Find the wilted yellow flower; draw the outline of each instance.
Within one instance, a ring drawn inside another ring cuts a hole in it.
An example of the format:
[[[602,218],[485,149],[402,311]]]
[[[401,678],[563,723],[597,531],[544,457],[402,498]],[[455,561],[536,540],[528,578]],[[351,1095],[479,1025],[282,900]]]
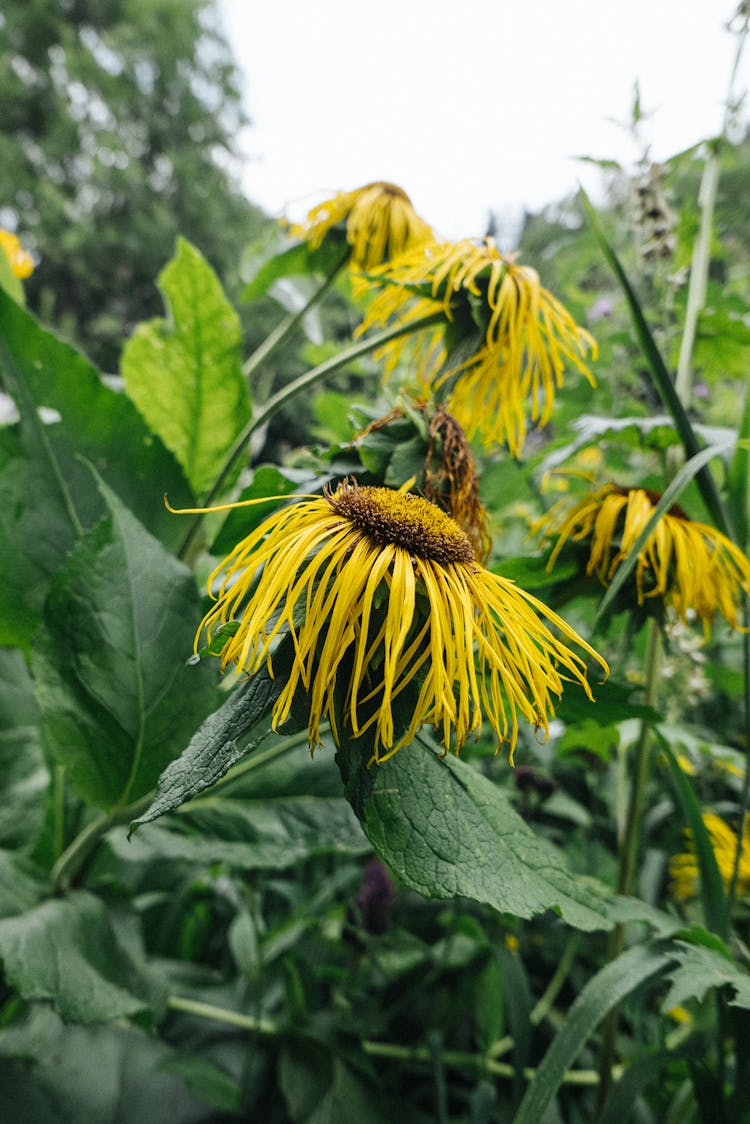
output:
[[[740,604],[743,591],[750,592],[750,562],[744,553],[723,534],[711,526],[691,520],[678,505],[673,505],[661,518],[639,553],[635,568],[635,577],[638,601],[642,605],[650,598],[660,598],[685,621],[692,610],[708,627],[714,615],[719,611],[733,628],[740,628]],[[547,534],[559,536],[549,560],[550,569],[567,541],[586,544],[589,553],[586,572],[597,576],[604,585],[609,584],[653,513],[660,496],[644,488],[625,488],[609,483],[591,493],[571,508],[556,504],[536,526]]]
[[[34,268],[34,263],[30,254],[24,250],[18,237],[14,234],[0,227],[0,248],[6,255],[10,263],[13,274],[20,279],[24,279],[32,273]]]
[[[709,835],[718,867],[726,890],[730,886],[733,874],[739,840],[737,833],[730,828],[728,824],[715,813],[705,812],[701,817]],[[670,860],[669,869],[672,880],[672,894],[681,901],[696,895],[699,876],[697,860],[693,846],[690,832],[687,831],[691,851],[675,855]],[[746,821],[742,853],[738,873],[737,887],[739,895],[745,894],[750,887],[750,821]]]
[[[547,733],[552,694],[560,695],[565,680],[579,682],[591,698],[585,664],[539,618],[544,617],[566,640],[578,645],[607,671],[605,661],[560,618],[532,596],[477,564],[468,537],[446,513],[420,497],[382,487],[362,487],[347,479],[334,491],[303,497],[269,517],[234,549],[209,578],[209,590],[219,580],[217,603],[203,619],[195,645],[232,619],[239,625],[220,651],[222,668],[230,664],[252,675],[265,665],[273,671],[275,641],[288,630],[295,650],[288,678],[272,711],[274,729],[285,723],[299,687],[306,693],[309,707],[308,732],[311,747],[320,743],[320,721],[329,718],[334,739],[340,741],[339,720],[353,738],[374,727],[374,759],[382,762],[414,738],[423,722],[437,727],[446,751],[460,749],[469,734],[479,734],[484,714],[500,743],[507,738],[512,760],[520,716]],[[411,685],[408,729],[403,731],[394,724],[393,701]]]
[[[407,194],[398,186],[385,182],[374,182],[356,190],[340,193],[312,209],[304,222],[290,226],[290,234],[307,242],[312,249],[317,249],[332,228],[345,223],[346,239],[352,248],[350,261],[353,268],[367,270],[377,267],[406,250],[432,238],[432,231],[428,224],[417,215]]]
[[[383,282],[363,321],[362,330],[413,322],[442,306],[447,324],[429,333],[417,358],[419,379],[448,393],[447,407],[471,438],[477,435],[487,444],[506,442],[512,455],[520,456],[527,431],[527,419],[540,427],[549,421],[557,388],[562,387],[565,365],[571,365],[595,385],[585,357],[596,358],[596,344],[590,334],[576,323],[560,302],[541,286],[536,270],[516,263],[515,255],[502,255],[491,237],[478,242],[467,239],[454,243],[427,243],[405,254],[378,273]],[[392,370],[413,345],[404,336],[384,348],[388,370]],[[470,350],[469,356],[458,358],[462,346]]]

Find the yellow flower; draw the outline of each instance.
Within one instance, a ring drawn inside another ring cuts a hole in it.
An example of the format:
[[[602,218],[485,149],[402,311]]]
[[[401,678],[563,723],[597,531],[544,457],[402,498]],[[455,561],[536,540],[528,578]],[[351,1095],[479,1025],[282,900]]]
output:
[[[374,182],[356,190],[340,193],[311,210],[303,223],[290,227],[290,234],[307,242],[312,249],[317,249],[331,229],[345,223],[346,240],[352,248],[350,261],[352,268],[367,270],[374,268],[412,247],[432,238],[432,231],[428,224],[417,215],[407,194],[396,185],[385,182]]]
[[[739,840],[736,832],[732,830],[726,822],[714,813],[704,812],[702,818],[710,838],[716,860],[725,888],[729,888],[733,874]],[[699,872],[690,832],[687,831],[691,851],[673,856],[669,864],[669,869],[672,880],[672,893],[676,898],[684,900],[694,896],[697,891]],[[750,887],[750,821],[746,821],[742,853],[739,866],[737,886],[739,895],[745,894]]]
[[[733,628],[740,628],[740,604],[743,591],[750,592],[750,560],[728,538],[711,526],[689,519],[678,505],[673,505],[661,518],[639,553],[635,568],[635,577],[638,603],[642,605],[650,598],[660,598],[684,620],[693,612],[708,626],[718,611]],[[609,583],[651,516],[660,496],[646,489],[622,487],[609,483],[591,493],[570,509],[555,505],[537,525],[537,529],[559,537],[550,557],[548,569],[552,567],[566,542],[584,543],[589,551],[586,572],[597,576],[604,585]]]
[[[34,268],[34,263],[30,254],[24,250],[17,236],[0,227],[0,248],[8,258],[13,274],[20,279],[24,279],[32,273]]]
[[[384,284],[367,311],[361,330],[413,322],[442,306],[447,324],[427,334],[416,357],[418,378],[438,390],[443,387],[448,393],[447,407],[472,439],[477,434],[486,445],[505,442],[514,457],[521,454],[527,430],[527,419],[542,427],[550,418],[556,390],[562,385],[565,366],[572,365],[594,385],[594,379],[585,362],[588,352],[596,358],[596,342],[541,284],[535,270],[517,263],[514,255],[501,255],[491,237],[477,243],[468,239],[453,243],[428,243],[402,255],[398,260],[377,272]],[[388,371],[411,352],[409,337],[402,337],[384,348]],[[457,358],[461,345],[471,348],[468,357]]]
[[[446,513],[420,497],[382,487],[362,487],[347,479],[334,492],[301,498],[276,512],[243,540],[209,578],[209,588],[220,579],[216,604],[204,618],[196,638],[196,651],[204,631],[209,641],[218,627],[236,619],[239,626],[220,651],[222,669],[232,663],[250,676],[266,665],[272,671],[276,641],[289,631],[295,653],[288,678],[273,709],[274,729],[287,720],[298,687],[306,693],[309,707],[308,732],[311,747],[320,743],[319,722],[328,717],[335,741],[340,742],[339,720],[354,738],[373,728],[374,759],[382,762],[414,738],[423,722],[436,726],[445,748],[459,750],[469,734],[479,734],[484,714],[500,743],[509,740],[511,759],[517,738],[519,715],[546,733],[552,709],[551,694],[560,695],[565,680],[579,682],[591,699],[585,664],[540,619],[539,613],[567,640],[576,643],[607,672],[606,662],[561,619],[532,596],[477,564],[468,537]],[[394,721],[393,702],[407,688],[411,688],[409,729],[403,732]]]

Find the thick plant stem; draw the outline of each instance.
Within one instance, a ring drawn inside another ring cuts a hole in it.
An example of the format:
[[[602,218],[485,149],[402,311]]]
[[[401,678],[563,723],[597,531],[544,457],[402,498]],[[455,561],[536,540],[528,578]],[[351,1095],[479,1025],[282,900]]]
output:
[[[643,719],[640,725],[638,740],[636,744],[624,832],[619,852],[617,892],[625,896],[631,892],[637,863],[644,800],[650,767],[650,732],[647,720]],[[610,1013],[604,1025],[599,1066],[600,1082],[597,1101],[597,1117],[601,1116],[609,1092],[619,1012],[616,1006]],[[656,701],[661,640],[659,625],[651,617],[648,622],[648,629],[645,670],[646,706],[653,707]],[[611,932],[607,958],[612,961],[622,953],[624,945],[625,925],[619,922]]]
[[[397,338],[445,321],[445,314],[441,311],[429,314],[421,319],[380,332],[354,345],[295,379],[272,396],[250,420],[237,437],[215,482],[203,501],[202,506],[208,508],[220,493],[238,459],[242,455],[254,432],[268,422],[283,406],[355,359],[372,352]],[[203,514],[194,516],[178,555],[182,560],[187,556],[202,522]]]

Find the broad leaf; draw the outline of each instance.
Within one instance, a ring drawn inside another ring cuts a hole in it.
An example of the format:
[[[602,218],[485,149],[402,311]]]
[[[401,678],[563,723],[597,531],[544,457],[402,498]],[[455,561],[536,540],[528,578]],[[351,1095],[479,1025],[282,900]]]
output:
[[[284,870],[297,865],[315,855],[334,852],[338,854],[360,854],[371,850],[348,803],[341,798],[294,797],[286,799],[243,802],[213,798],[203,810],[198,801],[179,822],[166,827],[145,825],[127,842],[119,831],[110,835],[110,844],[121,859],[133,862],[156,861],[187,862],[199,865],[221,863],[240,870]],[[200,829],[197,833],[189,830],[191,820]]]
[[[47,1004],[33,1004],[25,1021],[4,1028],[0,1041],[0,1082],[2,1086],[3,1113],[7,1120],[64,1124],[145,1124],[196,1124],[209,1118],[205,1106],[193,1098],[204,1093],[206,1082],[201,1080],[209,1061],[178,1052],[156,1037],[132,1025],[78,1026],[63,1023]],[[188,1060],[194,1061],[198,1074],[196,1081],[185,1072]],[[219,1107],[232,1110],[226,1096]]]
[[[49,900],[20,915],[0,920],[0,954],[7,982],[23,999],[49,999],[63,1019],[74,1022],[99,1022],[148,1010],[160,1003],[159,991],[144,962],[134,956],[132,942],[122,940],[115,925],[116,917],[100,900],[84,892],[77,892],[62,900]]]
[[[212,785],[229,771],[232,765],[255,748],[271,731],[271,710],[283,686],[283,676],[272,680],[264,669],[235,690],[218,709],[205,720],[178,758],[170,764],[159,779],[156,795],[148,810],[133,822],[131,829],[148,822],[179,806]]]
[[[196,495],[207,491],[216,478],[233,443],[251,415],[250,395],[241,371],[241,328],[238,316],[225,297],[215,274],[196,248],[180,238],[175,256],[158,277],[168,317],[140,324],[122,352],[122,372],[127,391],[153,430],[177,457]]]
[[[92,477],[80,458],[87,458],[143,523],[167,544],[177,544],[183,528],[164,508],[163,495],[167,490],[176,503],[190,504],[190,493],[174,458],[147,429],[132,403],[123,395],[108,388],[85,358],[52,334],[44,331],[31,315],[0,291],[0,377],[19,410],[20,422],[0,428],[0,572],[0,642],[25,647],[38,626],[40,611],[51,581],[81,530],[90,528],[105,510]]]
[[[377,1086],[346,1064],[344,1060],[312,1041],[289,1042],[281,1052],[279,1080],[291,1121],[295,1124],[340,1124],[344,1121],[356,1121],[360,1124],[385,1124],[393,1119],[393,1107],[382,1103]]]
[[[275,229],[269,239],[248,248],[243,263],[243,274],[251,277],[242,292],[242,300],[248,302],[256,300],[267,293],[281,280],[294,276],[321,274],[328,276],[337,271],[348,258],[351,252],[344,233],[337,231],[326,237],[316,250],[312,250],[307,242],[292,241]]]
[[[55,583],[45,610],[45,627],[32,650],[32,668],[46,736],[58,760],[65,765],[74,790],[88,803],[107,808],[135,800],[151,789],[166,764],[178,753],[196,725],[214,705],[217,697],[212,668],[186,666],[199,616],[197,593],[191,573],[152,538],[106,486],[99,484],[110,514],[80,541]]]
[[[730,957],[715,949],[677,940],[673,956],[678,965],[669,972],[670,989],[662,1004],[662,1010],[666,1012],[692,999],[702,1001],[709,989],[727,986],[732,988],[733,994],[730,1000],[731,1005],[748,1009],[750,1005],[750,974],[740,969]]]
[[[0,649],[0,847],[21,847],[34,842],[42,825],[45,793],[49,782],[49,775],[41,743],[40,717],[33,691],[33,685],[21,650]]]
[[[374,848],[401,881],[428,897],[445,898],[461,896],[491,905],[494,909],[527,918],[551,909],[576,928],[591,930],[611,927],[605,889],[566,870],[561,854],[536,834],[514,810],[505,794],[475,769],[454,756],[441,757],[416,741],[380,766],[367,769],[368,751],[354,740],[343,747],[338,757],[348,796]]]
[[[16,916],[23,913],[39,903],[49,891],[48,886],[32,863],[21,855],[10,851],[0,850],[0,918]]]

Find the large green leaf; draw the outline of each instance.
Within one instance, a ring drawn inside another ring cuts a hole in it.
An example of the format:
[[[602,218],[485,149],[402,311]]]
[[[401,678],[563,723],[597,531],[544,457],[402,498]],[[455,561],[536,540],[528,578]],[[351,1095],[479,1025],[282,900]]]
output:
[[[176,503],[190,503],[190,492],[174,458],[147,429],[132,403],[123,395],[107,387],[85,358],[53,335],[43,330],[32,316],[0,290],[0,377],[16,405],[21,419],[13,425],[0,427],[0,562],[0,643],[26,646],[38,626],[41,608],[51,581],[81,530],[91,527],[105,509],[91,475],[80,458],[87,458],[142,522],[168,545],[177,544],[184,528],[164,509],[163,494],[167,490]]]
[[[0,847],[21,847],[34,842],[42,825],[45,793],[49,782],[49,775],[41,743],[40,718],[33,691],[33,683],[20,650],[0,649]]]
[[[295,1124],[340,1124],[344,1121],[356,1121],[360,1124],[386,1124],[393,1119],[393,1106],[384,1103],[375,1082],[350,1067],[345,1061],[314,1041],[298,1041],[288,1042],[280,1053],[279,1080],[291,1121]]]
[[[11,1121],[41,1124],[186,1124],[199,1124],[215,1117],[207,1110],[206,1093],[208,1059],[177,1051],[159,1038],[132,1025],[118,1024],[88,1026],[65,1024],[45,1002],[32,1005],[25,1019],[3,1029],[0,1039],[0,1083],[4,1118]],[[228,1090],[220,1107],[229,1111],[237,1105],[229,1102]]]
[[[161,1003],[159,988],[138,953],[137,944],[119,932],[116,917],[100,900],[85,892],[76,892],[64,900],[51,899],[20,915],[0,920],[0,952],[6,980],[23,999],[49,999],[63,1019],[74,1022],[98,1022],[153,1009]]]
[[[198,597],[191,573],[148,534],[108,487],[99,485],[110,514],[80,540],[54,584],[45,611],[45,629],[37,636],[32,653],[32,669],[46,737],[58,760],[66,766],[73,787],[86,802],[107,808],[133,801],[151,789],[166,764],[171,761],[218,698],[210,666],[186,666],[199,616]]]
[[[123,832],[112,832],[109,842],[121,860],[135,862],[153,861],[188,862],[200,865],[222,863],[237,869],[250,870],[256,869],[283,870],[303,862],[312,856],[334,852],[338,854],[362,854],[370,848],[350,807],[344,799],[301,796],[275,800],[249,801],[209,798],[202,808],[200,802],[186,810],[186,818],[200,830],[189,831],[190,822],[170,823],[169,827],[145,825],[126,843]]]
[[[528,918],[551,909],[576,928],[591,930],[610,927],[607,893],[602,886],[567,871],[561,854],[535,833],[513,809],[507,796],[472,766],[453,756],[442,757],[417,741],[380,766],[367,769],[368,750],[355,741],[343,746],[338,756],[347,793],[372,845],[401,881],[429,898],[461,896],[489,904],[497,910]]]
[[[204,721],[178,758],[169,765],[159,779],[156,795],[146,812],[133,822],[133,827],[149,822],[172,810],[211,786],[227,772],[235,762],[253,750],[271,731],[270,712],[283,684],[261,671],[232,693],[219,708]]]
[[[225,297],[217,277],[200,253],[185,240],[179,239],[176,254],[158,277],[167,312],[167,319],[156,319],[139,325],[123,351],[122,372],[126,388],[146,420],[180,462],[196,494],[204,493],[216,478],[237,435],[251,416],[250,395],[241,371],[241,328],[238,316]]]
[[[733,989],[732,1005],[750,1010],[750,974],[740,969],[730,956],[717,949],[693,944],[683,941],[676,941],[674,955],[677,965],[669,972],[670,989],[662,1003],[662,1011],[667,1012],[691,999],[702,1001],[709,989],[727,986]]]

